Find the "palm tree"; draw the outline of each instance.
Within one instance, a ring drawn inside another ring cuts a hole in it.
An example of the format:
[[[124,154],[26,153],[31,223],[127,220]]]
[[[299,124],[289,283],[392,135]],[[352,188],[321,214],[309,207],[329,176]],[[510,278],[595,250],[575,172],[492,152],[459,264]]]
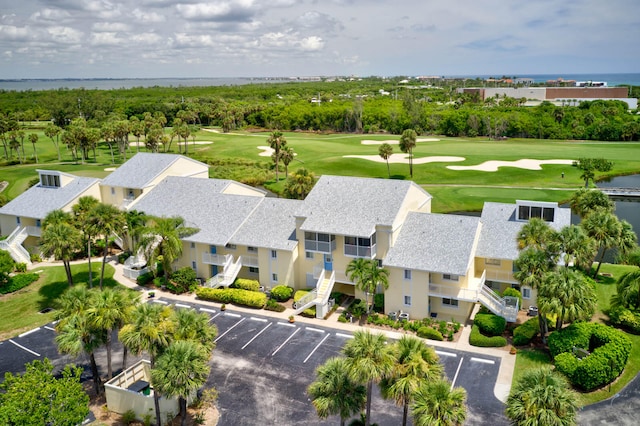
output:
[[[209,362],[210,352],[205,348],[192,340],[179,340],[172,343],[157,360],[155,366],[151,371],[151,378],[155,391],[169,397],[178,397],[181,417],[181,425],[186,426],[187,413],[186,409],[187,399],[190,396],[206,383],[210,370]]]
[[[38,163],[38,158],[36,148],[36,142],[37,144],[39,138],[38,134],[34,133],[32,133],[28,135],[28,138],[31,143],[32,143],[35,160],[36,164]]]
[[[413,400],[413,396],[423,381],[439,380],[443,377],[444,368],[433,348],[428,346],[420,339],[414,336],[404,335],[394,346],[396,360],[394,369],[391,375],[381,381],[382,397],[394,399],[398,405],[403,405],[403,426],[407,424],[409,405]]]
[[[608,195],[599,190],[594,189],[592,190],[582,188],[573,194],[570,200],[570,207],[573,213],[577,214],[583,219],[592,212],[598,209],[603,209],[610,212],[613,212],[615,207],[614,203],[610,200]]]
[[[576,393],[570,389],[567,381],[562,375],[555,373],[548,367],[536,369],[525,371],[521,377],[517,380],[507,400],[506,416],[516,425],[545,426],[549,425],[566,426],[576,425],[578,402]]]
[[[92,252],[91,254],[92,227],[89,221],[91,213],[95,207],[99,204],[99,200],[92,196],[83,196],[79,198],[77,203],[73,205],[72,209],[75,219],[76,226],[83,232],[83,237],[86,241],[89,278],[89,287],[93,288],[91,260]]]
[[[125,217],[126,225],[123,229],[123,239],[125,247],[122,249],[129,250],[129,239],[131,239],[131,251],[135,250],[138,246],[138,242],[145,226],[146,216],[143,212],[139,212],[135,210],[125,211]]]
[[[270,135],[267,141],[269,145],[274,151],[274,153],[272,157],[275,164],[276,178],[276,182],[280,181],[279,180],[279,163],[281,159],[281,151],[286,145],[286,140],[283,134],[278,131],[273,131]]]
[[[364,407],[366,400],[366,388],[362,385],[350,378],[347,366],[346,359],[341,357],[335,357],[329,359],[322,365],[317,368],[316,373],[316,380],[310,384],[307,391],[312,399],[312,403],[317,412],[318,416],[322,419],[326,419],[329,415],[340,415],[340,426],[344,426],[346,419],[357,413]]]
[[[390,174],[389,159],[392,155],[393,153],[393,148],[390,144],[386,143],[382,143],[384,144],[380,145],[378,150],[379,156],[385,160],[387,165],[388,173],[389,178],[390,178]]]
[[[402,134],[399,142],[399,146],[402,152],[409,154],[410,176],[413,177],[413,149],[415,148],[416,144],[417,135],[415,131],[411,129],[406,129]]]
[[[107,255],[108,255],[109,239],[116,231],[123,228],[125,224],[123,213],[119,209],[112,205],[99,202],[89,214],[89,218],[90,228],[93,234],[97,235],[99,234],[103,236],[104,245],[100,281],[100,289],[102,289]]]
[[[104,333],[107,355],[107,367],[108,381],[113,377],[112,372],[111,356],[112,352],[112,337],[113,331],[119,329],[129,320],[135,305],[137,298],[128,297],[128,291],[120,291],[109,288],[93,293],[87,313],[93,325]]]
[[[346,364],[351,380],[361,383],[366,383],[367,394],[365,416],[365,426],[369,426],[371,418],[370,416],[373,388],[373,384],[379,382],[384,378],[391,374],[395,361],[393,351],[391,346],[387,345],[387,340],[385,336],[381,334],[373,334],[367,330],[363,331],[356,331],[353,338],[343,347],[343,352],[346,357]]]
[[[168,282],[171,265],[175,259],[178,259],[182,255],[183,245],[181,239],[198,232],[198,228],[187,227],[183,218],[179,217],[150,217],[152,224],[143,230],[143,236],[140,243],[146,253],[149,264],[155,266],[158,261],[162,263],[165,282]]]
[[[607,250],[617,246],[623,229],[621,223],[614,214],[604,210],[596,210],[587,216],[581,223],[581,225],[587,235],[595,240],[599,246],[600,254],[598,261],[598,265],[593,276],[597,277],[598,273]]]
[[[518,248],[521,250],[525,248],[530,247],[541,249],[545,249],[554,239],[555,233],[548,223],[540,218],[531,218],[527,223],[523,225],[517,237]]]
[[[455,426],[462,425],[466,418],[466,391],[460,387],[452,388],[450,383],[444,379],[439,380],[423,382],[415,394],[411,408],[414,425],[419,426]]]
[[[283,193],[286,198],[303,200],[309,193],[312,189],[315,183],[315,175],[306,168],[298,168],[292,175],[287,178],[283,191]]]
[[[45,226],[42,232],[40,244],[42,252],[44,256],[52,256],[57,260],[62,260],[69,286],[73,286],[73,280],[70,263],[75,252],[81,248],[81,232],[68,223],[58,223]]]
[[[49,212],[44,218],[42,223],[42,227],[45,228],[50,225],[59,224],[72,224],[72,217],[69,213],[64,211],[60,209],[56,209]]]
[[[586,235],[585,231],[579,226],[572,225],[562,228],[557,235],[559,241],[561,253],[564,253],[564,262],[565,266],[574,265],[582,268],[586,268],[594,258],[597,249],[595,241]]]
[[[149,354],[150,358],[151,368],[155,367],[156,358],[169,347],[172,340],[175,325],[172,319],[172,308],[163,305],[143,303],[137,306],[132,314],[131,321],[127,324],[123,326],[118,335],[121,342],[129,350],[138,355],[145,351]],[[154,402],[156,413],[156,425],[161,426],[159,399],[159,395],[154,391]]]
[[[619,277],[617,281],[617,294],[612,296],[612,304],[615,306],[623,306],[627,308],[635,307],[635,309],[640,309],[640,267],[634,270],[626,273]]]
[[[385,268],[379,266],[378,261],[374,259],[356,258],[351,261],[347,266],[346,273],[350,280],[354,282],[361,291],[365,292],[369,306],[373,306],[373,296],[377,291],[379,286],[386,290],[390,286],[388,281],[389,271]],[[369,295],[372,299],[369,305]]]
[[[81,352],[85,352],[89,358],[94,384],[94,390],[98,396],[101,392],[101,379],[95,358],[94,351],[104,343],[104,334],[94,327],[87,314],[86,308],[90,303],[91,296],[85,287],[71,287],[55,301],[58,308],[57,317],[59,321],[56,327],[57,334],[55,340],[60,352],[78,356]]]
[[[556,329],[561,329],[565,320],[570,323],[577,320],[589,320],[593,314],[597,301],[595,291],[591,284],[586,281],[582,273],[566,267],[561,267],[556,271],[548,273],[545,278],[544,283],[539,289],[537,300],[538,307],[541,315],[554,314],[557,316],[556,323]]]
[[[201,345],[209,350],[213,350],[215,345],[214,341],[217,335],[217,329],[215,325],[210,324],[210,319],[208,315],[187,309],[180,309],[175,311],[173,320],[175,324],[174,334],[173,338],[177,340],[191,340]]]
[[[295,153],[293,149],[289,146],[284,146],[281,150],[280,154],[280,158],[283,163],[285,167],[285,178],[288,177],[288,165],[293,161],[295,157]]]

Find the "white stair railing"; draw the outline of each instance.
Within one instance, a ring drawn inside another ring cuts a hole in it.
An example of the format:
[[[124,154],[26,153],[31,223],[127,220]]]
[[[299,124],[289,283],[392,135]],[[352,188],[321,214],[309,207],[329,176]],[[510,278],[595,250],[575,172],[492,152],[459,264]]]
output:
[[[14,230],[5,240],[0,241],[0,249],[6,250],[16,262],[31,265],[30,254],[22,245],[28,236],[26,228],[18,226]]]

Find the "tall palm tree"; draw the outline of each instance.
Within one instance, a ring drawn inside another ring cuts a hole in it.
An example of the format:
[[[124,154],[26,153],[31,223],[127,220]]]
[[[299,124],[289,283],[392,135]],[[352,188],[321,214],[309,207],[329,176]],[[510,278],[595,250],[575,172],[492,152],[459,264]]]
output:
[[[356,284],[357,288],[366,293],[368,306],[373,306],[373,297],[381,286],[385,291],[390,286],[388,281],[389,271],[385,268],[379,266],[378,261],[374,259],[356,258],[351,261],[347,266],[346,273],[349,278]]]
[[[45,227],[42,231],[40,245],[42,253],[46,256],[52,256],[57,260],[62,260],[69,286],[73,286],[73,277],[71,271],[70,261],[71,261],[75,252],[81,248],[81,232],[68,223],[57,223]]]
[[[181,417],[181,426],[186,426],[187,414],[187,398],[192,395],[205,384],[210,372],[209,360],[211,352],[192,340],[179,340],[172,343],[157,360],[155,366],[151,371],[151,378],[155,391],[169,397],[178,397]]]
[[[111,361],[112,349],[112,335],[114,331],[120,329],[130,318],[135,305],[133,304],[138,300],[128,296],[128,291],[106,288],[98,292],[93,292],[87,313],[93,325],[104,333],[107,355],[107,368],[108,380],[112,379],[112,365]]]
[[[72,218],[71,214],[60,209],[56,209],[49,212],[45,217],[42,222],[42,227],[45,228],[50,225],[59,224],[72,224]]]
[[[568,266],[572,264],[585,269],[593,259],[596,253],[597,248],[594,240],[587,236],[583,229],[580,226],[574,225],[563,227],[557,235],[559,242],[561,253],[564,253],[564,265]]]
[[[373,384],[378,383],[384,378],[391,374],[395,362],[395,358],[391,346],[387,344],[387,340],[385,336],[381,334],[373,334],[367,330],[363,331],[356,331],[353,338],[343,347],[343,352],[346,357],[346,365],[348,369],[351,380],[362,383],[366,383],[367,394],[365,414],[365,426],[369,426],[371,419],[370,415],[373,389]]]
[[[557,270],[547,274],[543,284],[538,291],[537,303],[541,315],[553,314],[556,315],[556,329],[561,329],[564,322],[573,322],[577,320],[589,320],[593,314],[597,299],[594,288],[586,280],[581,272],[566,267],[562,267]]]
[[[600,256],[597,261],[598,265],[593,276],[597,277],[600,268],[603,260],[608,249],[616,247],[618,245],[623,228],[620,222],[614,214],[604,210],[596,210],[587,216],[581,223],[582,228],[585,230],[586,234],[595,240],[599,246]]]
[[[402,134],[399,142],[399,146],[402,152],[409,154],[410,176],[413,177],[413,150],[416,146],[417,135],[414,129],[406,129]]]
[[[517,237],[518,248],[522,250],[523,248],[531,247],[541,249],[545,249],[555,241],[555,231],[551,228],[547,222],[540,218],[531,218],[527,223],[523,225]]]
[[[335,357],[329,359],[322,365],[317,368],[316,373],[316,380],[309,385],[307,392],[311,396],[313,405],[318,415],[321,419],[325,419],[330,415],[340,415],[340,426],[344,426],[346,419],[359,412],[364,406],[366,402],[366,388],[358,382],[354,381],[350,378],[345,358],[339,357]]]
[[[160,261],[162,263],[165,282],[168,282],[171,265],[175,259],[178,259],[182,255],[183,245],[181,239],[197,232],[198,228],[187,227],[183,218],[179,217],[150,217],[152,224],[144,229],[140,244],[145,250],[149,264],[153,267]]]
[[[179,309],[175,311],[173,320],[175,324],[174,335],[174,339],[179,340],[191,340],[201,345],[209,350],[213,349],[215,345],[214,341],[217,335],[217,329],[215,325],[210,324],[210,319],[208,315],[188,309]]]
[[[270,135],[267,141],[269,145],[274,151],[272,158],[275,164],[276,182],[280,181],[279,180],[279,163],[281,159],[281,151],[286,145],[286,140],[283,134],[278,131],[273,131]]]
[[[107,255],[108,255],[109,239],[116,231],[122,229],[125,224],[123,213],[119,209],[112,205],[103,203],[99,203],[91,211],[88,218],[93,235],[102,235],[104,244],[102,265],[100,279],[100,289],[102,289]]]
[[[446,380],[442,379],[440,380],[423,382],[415,394],[411,408],[414,425],[419,426],[458,426],[463,424],[466,418],[466,392],[462,387],[451,388],[451,384]]]
[[[396,360],[392,374],[381,381],[382,397],[394,399],[398,405],[403,405],[403,421],[401,425],[405,426],[407,422],[409,407],[414,395],[422,382],[442,379],[444,368],[433,348],[428,346],[419,338],[409,335],[403,335],[399,341],[394,345]]]
[[[292,147],[288,146],[284,146],[281,150],[280,155],[280,159],[284,165],[285,167],[285,178],[289,177],[288,176],[288,165],[293,161],[295,157],[295,153]]]
[[[610,200],[608,195],[599,190],[591,190],[582,188],[573,194],[570,200],[570,207],[573,213],[577,214],[583,219],[592,212],[598,209],[603,209],[610,212],[613,212],[615,207],[613,202]]]
[[[516,382],[507,400],[506,415],[515,425],[545,426],[549,425],[566,426],[576,425],[578,402],[576,393],[572,391],[566,379],[561,375],[552,371],[550,367],[544,367],[526,371]]]
[[[144,229],[146,221],[146,216],[143,212],[139,212],[135,210],[125,211],[125,219],[126,225],[123,229],[123,239],[124,245],[123,249],[126,251],[130,249],[132,251],[137,249],[139,240],[142,234],[142,230]],[[129,238],[131,241],[131,247],[129,247]]]
[[[151,368],[155,367],[156,358],[168,348],[172,340],[175,325],[172,319],[172,308],[164,305],[143,303],[138,305],[132,314],[131,321],[127,324],[123,326],[118,335],[121,342],[125,346],[132,352],[138,355],[144,351],[148,353],[150,358]],[[154,402],[156,413],[156,425],[161,426],[159,398],[158,393],[154,392]]]
[[[640,267],[634,270],[626,273],[619,277],[617,281],[617,293],[612,298],[612,304],[616,306],[623,306],[627,308],[631,308],[640,309]]]
[[[94,208],[99,204],[99,200],[92,196],[83,196],[78,199],[77,203],[73,205],[72,210],[75,217],[76,226],[83,232],[83,237],[86,241],[88,265],[89,281],[89,287],[93,288],[93,280],[91,262],[92,253],[91,252],[91,244],[93,235],[92,232],[92,227],[90,221],[89,222],[90,215]]]
[[[385,160],[387,165],[388,173],[389,178],[390,178],[390,174],[389,159],[392,155],[393,153],[393,148],[390,144],[386,143],[384,143],[380,145],[378,150],[379,156]]]
[[[95,358],[94,351],[104,343],[104,334],[94,326],[89,317],[86,309],[90,304],[91,295],[85,287],[71,287],[56,300],[58,323],[56,327],[57,334],[55,338],[60,353],[66,353],[77,356],[84,351],[89,358],[94,384],[94,390],[97,394],[101,394],[101,379]]]

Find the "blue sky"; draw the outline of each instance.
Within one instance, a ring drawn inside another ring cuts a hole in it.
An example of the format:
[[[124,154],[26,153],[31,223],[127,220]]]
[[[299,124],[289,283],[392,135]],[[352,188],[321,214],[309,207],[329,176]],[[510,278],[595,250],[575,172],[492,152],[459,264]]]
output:
[[[0,0],[0,78],[123,78],[303,76],[352,75],[364,76],[429,75],[505,75],[640,72],[640,57],[637,43],[640,38],[640,0],[452,0],[54,0]]]

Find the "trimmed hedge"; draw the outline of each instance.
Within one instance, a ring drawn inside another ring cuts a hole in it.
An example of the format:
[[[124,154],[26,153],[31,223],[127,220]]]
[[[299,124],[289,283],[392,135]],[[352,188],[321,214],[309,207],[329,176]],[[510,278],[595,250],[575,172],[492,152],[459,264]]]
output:
[[[630,339],[621,331],[605,325],[596,323],[574,323],[565,329],[551,333],[548,339],[549,348],[554,359],[556,369],[565,375],[573,385],[586,391],[590,391],[606,385],[616,379],[625,368],[632,346]],[[591,352],[588,356],[578,359],[573,353],[574,346]]]
[[[273,311],[277,312],[281,312],[285,311],[286,307],[277,302],[273,299],[267,299],[266,303],[264,307],[265,310]]]
[[[502,336],[484,336],[480,331],[479,327],[474,323],[472,329],[469,339],[469,343],[473,346],[482,347],[502,347],[507,345],[507,340]]]
[[[474,324],[477,325],[481,333],[485,335],[492,336],[500,336],[504,333],[506,326],[506,321],[503,317],[492,314],[476,314],[474,320]]]
[[[516,346],[520,346],[524,345],[529,344],[534,337],[538,334],[539,330],[539,321],[537,317],[533,317],[521,325],[515,328],[513,332],[513,344]]]
[[[270,294],[272,298],[279,302],[285,302],[289,300],[293,295],[294,289],[291,287],[283,285],[277,285],[271,289]]]
[[[196,296],[201,299],[227,304],[228,303],[260,309],[264,307],[267,301],[267,297],[265,293],[235,288],[222,289],[218,288],[214,289],[206,287],[201,287],[196,290]]]
[[[136,280],[137,284],[141,286],[145,286],[153,281],[154,277],[153,273],[149,272],[147,272],[138,276]]]
[[[419,337],[433,340],[442,341],[444,340],[443,336],[439,331],[434,329],[430,327],[424,327],[418,328],[417,334]]]
[[[613,325],[619,326],[630,332],[634,334],[640,334],[640,314],[623,307],[618,307],[610,309],[609,316],[610,320]]]
[[[22,273],[9,278],[9,279],[5,285],[0,286],[0,294],[6,294],[14,292],[19,290],[25,287],[38,280],[39,276],[37,273]]]
[[[256,280],[239,278],[229,287],[240,289],[257,292],[260,291],[260,282]]]

